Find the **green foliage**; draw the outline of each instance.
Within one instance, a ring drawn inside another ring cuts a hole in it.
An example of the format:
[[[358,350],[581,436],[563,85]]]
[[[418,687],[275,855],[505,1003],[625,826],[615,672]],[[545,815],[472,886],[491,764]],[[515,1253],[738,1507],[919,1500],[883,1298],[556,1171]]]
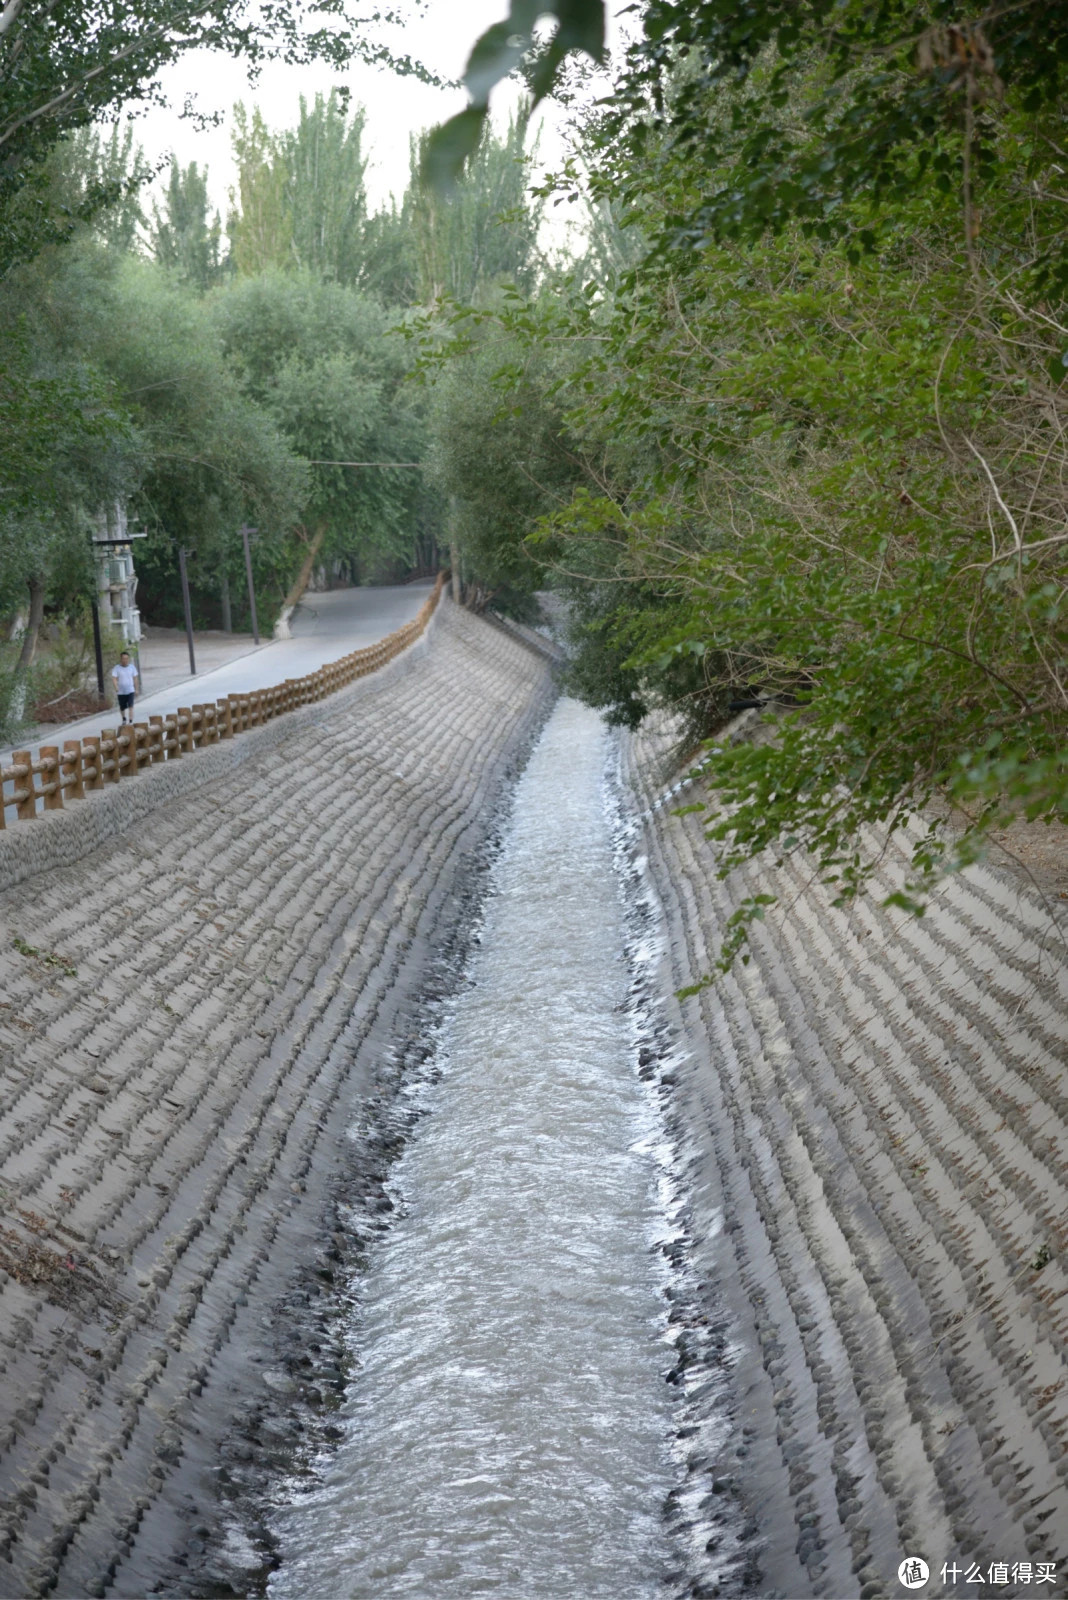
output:
[[[982,181],[997,166],[997,133],[1002,104],[1025,115],[1040,138],[1016,152],[1021,176],[1045,184],[1053,151],[1039,133],[1046,114],[1060,103],[1068,54],[1068,17],[1037,0],[965,14],[948,0],[932,5],[914,0],[808,0],[784,6],[775,0],[739,9],[731,0],[703,0],[695,6],[672,0],[650,0],[643,10],[642,34],[630,49],[607,124],[617,143],[616,170],[624,189],[643,161],[692,161],[704,176],[699,195],[671,219],[679,240],[757,239],[767,230],[795,227],[826,240],[852,232],[857,248],[873,248],[877,207],[908,203],[918,179],[945,195]],[[1041,251],[1048,285],[1068,286],[1068,257],[1061,237]]]
[[[199,171],[196,161],[183,168],[172,155],[163,210],[155,206],[152,246],[156,261],[173,274],[177,281],[203,294],[221,279],[223,268],[221,258],[221,225],[218,213],[210,217],[207,184],[207,170]]]
[[[445,296],[466,305],[502,278],[529,288],[534,280],[540,205],[530,203],[526,191],[525,118],[514,118],[502,138],[486,127],[463,181],[446,196],[426,190],[418,173],[424,141],[412,141],[410,183],[402,201],[376,215],[368,215],[365,184],[364,113],[359,107],[349,116],[340,97],[333,92],[310,107],[302,100],[297,128],[272,132],[258,110],[236,106],[234,144],[238,167],[237,203],[229,224],[233,265],[240,274],[253,275],[270,269],[306,271],[318,278],[366,290],[389,305],[429,304]]]
[[[318,94],[311,112],[301,98],[299,126],[287,132],[282,144],[290,181],[288,197],[292,220],[292,244],[295,264],[328,280],[352,283],[367,213],[365,183],[367,160],[362,147],[364,115],[361,109],[348,119],[334,90],[326,100]]]
[[[0,615],[10,615],[26,605],[28,584],[72,596],[82,591],[90,579],[87,539],[89,510],[106,501],[124,480],[133,443],[129,424],[102,373],[78,352],[65,350],[63,321],[49,314],[47,283],[40,273],[33,282],[13,283],[14,292],[0,304]],[[32,636],[27,645],[32,659]]]
[[[319,59],[339,69],[354,58],[380,62],[427,79],[432,76],[408,57],[395,57],[373,38],[373,23],[397,18],[384,8],[358,15],[342,0],[310,8],[285,0],[253,9],[240,0],[152,0],[8,0],[0,11],[0,272],[16,261],[29,259],[54,236],[50,217],[34,196],[38,175],[58,137],[114,115],[123,105],[161,99],[157,80],[162,69],[191,49],[213,49],[239,58],[254,69],[271,56],[296,63]]]
[[[1022,7],[1020,37],[994,15],[966,27],[904,6],[735,7],[716,0],[697,8],[651,3],[610,105],[589,118],[587,142],[560,185],[587,189],[622,238],[649,240],[642,266],[571,279],[551,303],[506,306],[497,316],[515,345],[511,397],[532,354],[555,350],[541,383],[577,467],[577,488],[526,539],[570,598],[576,652],[571,682],[614,719],[634,725],[653,705],[673,704],[684,715],[684,739],[721,727],[735,705],[755,700],[778,708],[763,738],[740,743],[714,738],[699,766],[708,830],[723,872],[763,851],[805,850],[844,901],[870,883],[869,823],[897,828],[912,810],[947,800],[964,832],[934,823],[913,847],[910,879],[893,903],[919,911],[937,878],[974,858],[987,829],[1007,816],[1068,817],[1068,591],[1064,435],[1068,318],[1054,292],[1065,238],[1049,140],[1060,96],[1058,63],[1037,51],[1036,7]],[[767,905],[759,896],[736,907],[721,954],[728,964]],[[468,361],[472,336],[454,320],[453,360]],[[517,432],[514,472],[530,466]]]
[[[308,531],[326,530],[324,556],[342,559],[355,573],[368,556],[410,551],[421,502],[420,474],[406,465],[390,470],[387,463],[419,461],[424,435],[413,397],[402,387],[408,357],[404,342],[390,335],[390,320],[377,302],[355,290],[305,274],[275,272],[236,280],[213,299],[210,310],[228,366],[237,376],[243,395],[273,421],[295,455],[309,464],[308,486],[298,518]]]
[[[475,43],[470,54],[463,80],[470,97],[469,106],[435,130],[423,147],[421,170],[430,190],[443,196],[460,180],[469,162],[478,154],[488,126],[489,97],[493,89],[523,63],[527,64],[534,106],[551,90],[569,53],[579,52],[598,62],[604,57],[605,16],[603,0],[562,0],[546,4],[539,0],[511,0],[508,17],[485,31]],[[556,18],[556,28],[546,45],[536,45],[534,33],[538,20],[547,15]]]
[[[338,92],[317,96],[311,109],[301,96],[298,127],[278,133],[270,133],[257,107],[250,117],[242,105],[236,106],[234,146],[238,165],[238,208],[230,223],[233,262],[240,273],[253,274],[272,267],[305,269],[324,279],[351,284],[361,279],[363,262],[363,238],[367,223],[365,176],[367,161],[362,148],[364,114],[360,108],[350,117]]]
[[[433,386],[429,421],[432,443],[429,463],[433,482],[450,505],[449,540],[459,553],[469,603],[479,610],[487,605],[525,620],[537,615],[532,593],[543,582],[543,565],[523,540],[540,518],[567,498],[577,473],[563,438],[560,408],[547,396],[546,362],[535,350],[521,350],[515,339],[503,337],[497,324],[491,319],[474,322],[468,352],[445,365]]]
[[[12,940],[13,949],[27,958],[36,960],[46,967],[57,969],[67,976],[75,977],[78,970],[62,956],[53,951],[43,950],[30,944],[16,934]]]
[[[284,268],[292,264],[293,220],[286,193],[290,180],[281,154],[281,139],[269,130],[259,108],[253,107],[251,118],[241,103],[234,107],[235,130],[233,137],[234,154],[238,170],[238,188],[234,197],[237,207],[230,219],[229,228],[232,259],[238,273],[254,274],[272,267]]]
[[[0,384],[0,406],[6,413],[4,476],[10,491],[0,503],[0,567],[4,581],[0,604],[13,608],[30,577],[42,577],[53,603],[72,606],[92,588],[88,530],[101,508],[123,498],[132,517],[147,526],[151,538],[138,546],[138,565],[147,602],[176,593],[175,554],[178,542],[195,552],[194,572],[210,584],[228,557],[237,575],[238,559],[231,549],[242,520],[254,520],[264,531],[263,549],[287,573],[294,562],[291,531],[306,492],[304,471],[269,416],[247,399],[223,359],[222,347],[205,305],[146,262],[113,253],[86,240],[53,253],[13,280],[18,288],[19,320],[0,327],[5,372],[15,381]],[[159,620],[174,620],[174,601],[164,604]]]
[[[537,238],[543,203],[533,203],[527,193],[528,160],[525,149],[529,118],[525,114],[512,118],[502,138],[485,125],[461,179],[442,194],[419,180],[428,139],[413,142],[411,181],[405,203],[405,219],[415,250],[419,302],[427,306],[445,298],[463,306],[472,305],[504,280],[528,292],[534,287],[537,262]]]

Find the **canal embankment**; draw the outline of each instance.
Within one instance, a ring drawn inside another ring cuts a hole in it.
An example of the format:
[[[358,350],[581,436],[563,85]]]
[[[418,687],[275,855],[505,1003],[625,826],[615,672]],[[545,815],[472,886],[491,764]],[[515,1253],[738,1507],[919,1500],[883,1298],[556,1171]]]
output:
[[[664,929],[658,974],[662,1096],[690,1193],[687,1233],[709,1323],[727,1330],[717,1375],[729,1422],[714,1460],[694,1464],[695,1482],[712,1469],[726,1536],[743,1516],[743,1545],[723,1541],[723,1585],[747,1562],[750,1593],[868,1600],[901,1593],[898,1564],[917,1555],[931,1567],[925,1594],[1019,1595],[1063,1577],[1068,1525],[1068,964],[1062,902],[988,864],[944,885],[922,919],[879,908],[878,900],[899,886],[906,870],[900,843],[872,836],[867,842],[879,865],[873,898],[838,908],[808,862],[760,860],[722,880],[698,814],[674,815],[693,795],[679,792],[671,728],[652,725],[628,743],[627,777],[638,816],[631,848]],[[727,919],[744,895],[774,895],[779,904],[753,932],[748,960],[682,1003],[672,996],[712,972]]]
[[[109,819],[77,852],[44,845],[68,816],[26,823],[19,881],[0,891],[3,1072],[0,1112],[0,1468],[5,1490],[0,1596],[327,1594],[335,1557],[373,1593],[463,1592],[469,1577],[503,1595],[605,1592],[866,1600],[895,1595],[906,1555],[930,1562],[929,1594],[1022,1595],[1063,1558],[1068,1462],[1064,1364],[1068,965],[1049,902],[992,867],[971,868],[917,921],[867,904],[838,909],[800,864],[760,862],[721,882],[697,816],[678,817],[670,731],[651,725],[621,748],[577,707],[526,768],[556,695],[543,647],[445,605],[423,639],[381,672],[247,735],[237,760],[199,751],[165,793],[166,767],[90,806]],[[748,963],[681,1003],[675,992],[707,974],[739,897],[774,893],[782,909],[755,929]],[[896,845],[871,838],[887,893],[904,870]],[[336,1529],[325,1541],[300,1526],[302,1500]]]
[[[250,736],[240,762],[216,771],[210,751],[179,764],[204,774],[135,819],[114,815],[112,831],[76,860],[46,863],[0,894],[0,1032],[3,1036],[0,1469],[5,1487],[0,1595],[164,1593],[211,1548],[231,1471],[255,1454],[235,1429],[236,1414],[279,1412],[296,1395],[321,1403],[296,1354],[280,1359],[279,1306],[331,1301],[337,1196],[366,1186],[383,1205],[377,1170],[346,1137],[359,1106],[390,1097],[400,1057],[421,1047],[414,1018],[469,923],[493,820],[555,695],[549,662],[524,644],[445,604],[426,638],[382,671],[323,701]],[[254,1583],[259,1551],[230,1550],[236,1593]]]

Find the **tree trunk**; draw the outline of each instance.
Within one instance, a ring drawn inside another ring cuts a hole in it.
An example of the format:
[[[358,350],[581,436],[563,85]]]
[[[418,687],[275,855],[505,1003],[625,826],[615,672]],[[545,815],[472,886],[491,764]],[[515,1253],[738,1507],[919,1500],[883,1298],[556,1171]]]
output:
[[[25,718],[27,695],[27,672],[33,661],[43,616],[45,590],[43,579],[35,574],[29,579],[30,601],[28,620],[22,638],[21,650],[14,671],[10,698],[7,706],[5,719],[12,728],[21,724]]]
[[[45,593],[44,580],[38,575],[32,575],[29,580],[30,600],[29,615],[26,628],[22,638],[20,654],[15,668],[16,676],[24,674],[33,662],[43,615]]]
[[[450,544],[450,561],[453,599],[456,604],[460,604],[462,599],[462,591],[460,565],[460,553],[458,543],[453,539]]]
[[[228,634],[232,634],[232,621],[230,593],[228,575],[224,572],[221,577],[220,595],[223,631]]]

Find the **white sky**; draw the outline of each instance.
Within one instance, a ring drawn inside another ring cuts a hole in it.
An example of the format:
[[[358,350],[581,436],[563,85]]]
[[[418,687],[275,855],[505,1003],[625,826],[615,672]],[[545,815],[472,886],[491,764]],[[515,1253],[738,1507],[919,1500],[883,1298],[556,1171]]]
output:
[[[295,125],[300,95],[309,99],[339,83],[348,85],[353,100],[367,109],[366,146],[371,158],[367,178],[372,210],[404,190],[409,175],[409,135],[441,121],[463,107],[467,99],[463,89],[441,90],[383,68],[354,64],[341,78],[322,65],[303,68],[268,63],[253,87],[239,61],[208,51],[189,53],[161,76],[160,83],[173,110],[150,109],[135,122],[135,136],[151,161],[175,151],[183,165],[193,160],[208,167],[212,203],[226,216],[230,190],[236,180],[231,151],[232,107],[236,101],[259,105],[270,128]],[[444,79],[460,77],[473,42],[484,29],[507,14],[507,0],[427,0],[422,7],[410,3],[411,21],[402,29],[380,29],[374,37],[419,60]],[[555,167],[564,152],[561,109],[550,103],[539,110],[538,168]],[[519,88],[511,83],[500,86],[492,101],[494,121],[504,120],[519,98]],[[221,124],[202,131],[179,114],[188,96],[201,113],[221,113]]]

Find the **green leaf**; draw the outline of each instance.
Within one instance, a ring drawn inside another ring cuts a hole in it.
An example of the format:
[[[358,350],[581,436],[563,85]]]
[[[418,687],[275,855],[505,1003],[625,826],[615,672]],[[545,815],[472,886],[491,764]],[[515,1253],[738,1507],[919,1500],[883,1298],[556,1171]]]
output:
[[[529,32],[517,32],[512,20],[507,19],[496,24],[484,32],[472,48],[463,78],[463,82],[476,106],[486,106],[491,90],[518,66],[530,41]]]
[[[437,193],[447,193],[458,183],[467,162],[477,150],[485,126],[488,113],[485,106],[469,106],[435,129],[428,138],[421,165],[421,179],[427,187]]]

